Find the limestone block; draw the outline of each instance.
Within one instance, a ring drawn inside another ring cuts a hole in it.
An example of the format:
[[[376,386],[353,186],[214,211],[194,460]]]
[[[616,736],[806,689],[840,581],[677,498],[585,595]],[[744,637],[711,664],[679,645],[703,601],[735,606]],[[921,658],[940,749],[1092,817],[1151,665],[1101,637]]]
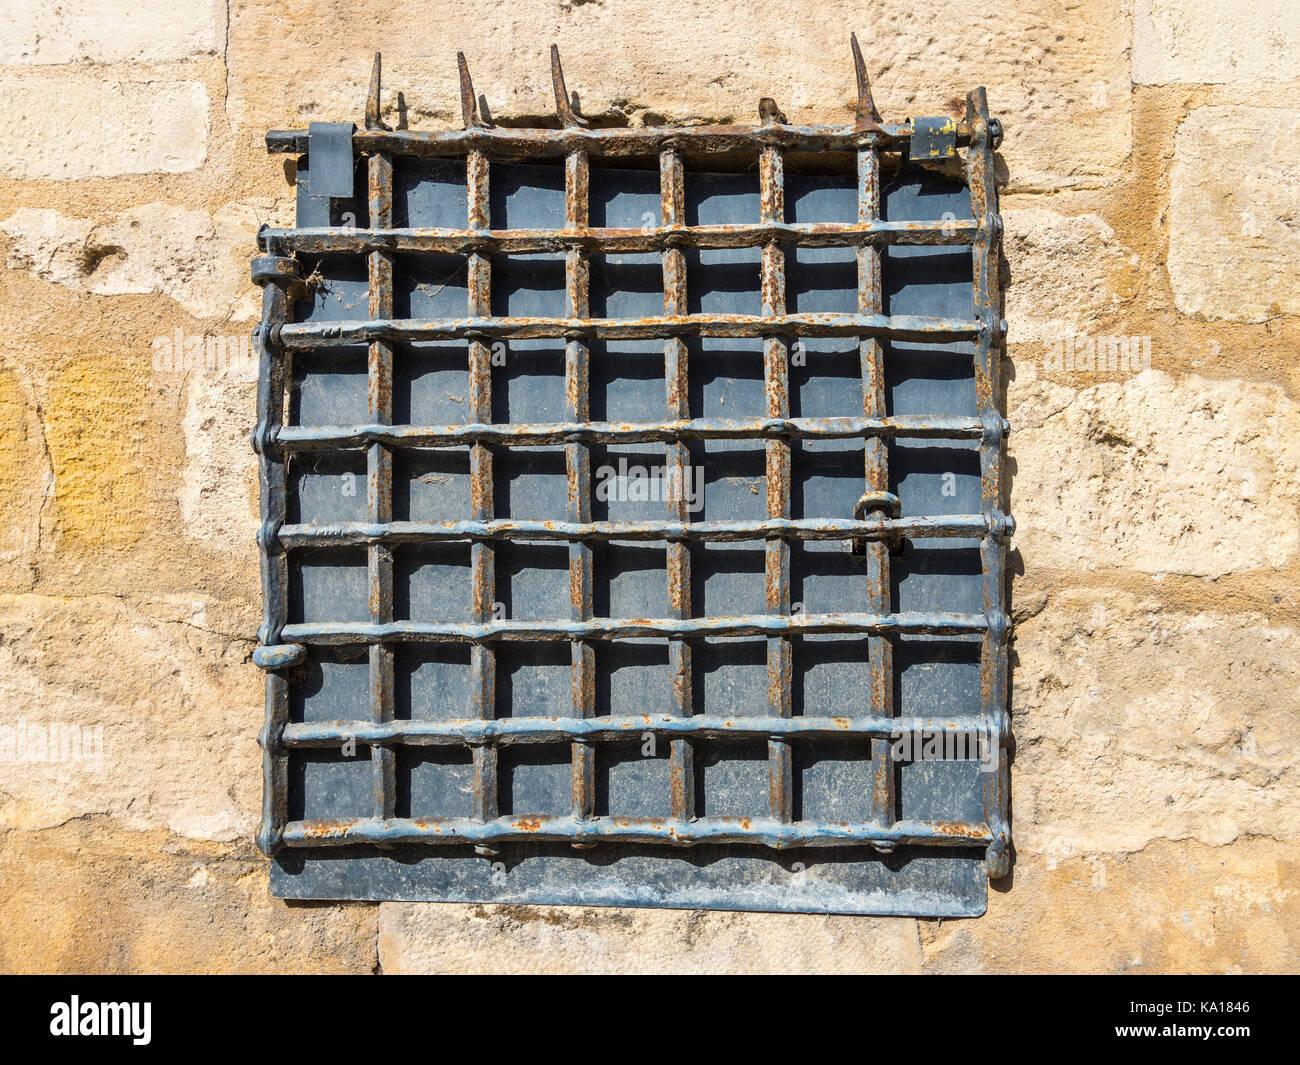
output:
[[[0,174],[10,178],[71,180],[145,173],[181,173],[198,168],[206,158],[209,102],[205,85],[196,81],[148,82],[112,81],[90,75],[72,77],[38,78],[0,83],[0,110],[7,118],[0,126]]]
[[[1030,567],[1079,571],[1111,567],[1148,573],[1213,577],[1235,572],[1285,568],[1300,548],[1300,411],[1282,389],[1272,385],[1191,377],[1177,380],[1162,371],[1149,371],[1089,388],[1036,427],[1013,432],[1008,449],[1016,462],[1011,505],[1017,520],[1016,544]],[[1018,412],[1012,404],[1008,414],[1015,426]]]
[[[1261,321],[1281,314],[1300,314],[1300,161],[1293,148],[1300,134],[1300,110],[1237,106],[1213,106],[1193,110],[1178,128],[1170,184],[1169,243],[1168,270],[1178,310],[1185,314],[1235,321]]]

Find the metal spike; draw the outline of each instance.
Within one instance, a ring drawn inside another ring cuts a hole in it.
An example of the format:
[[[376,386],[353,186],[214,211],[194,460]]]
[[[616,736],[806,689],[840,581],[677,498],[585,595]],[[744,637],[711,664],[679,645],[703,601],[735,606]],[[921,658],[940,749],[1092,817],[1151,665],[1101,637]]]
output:
[[[479,114],[478,105],[466,59],[463,52],[457,52],[457,58],[459,73],[461,104],[463,123],[466,128],[476,128],[484,125]]]
[[[380,119],[381,67],[381,53],[377,51],[375,55],[366,106],[365,123],[365,128],[369,130],[382,130],[387,131],[392,129]]]
[[[575,113],[572,108],[568,92],[566,88],[557,45],[551,44],[551,72],[557,112],[563,127],[585,127],[589,125],[588,121]]]
[[[873,100],[864,60],[855,33],[851,33],[851,47],[854,61],[857,87],[856,122],[857,129],[875,129],[880,127],[883,120]]]
[[[787,119],[785,115],[780,109],[774,99],[770,97],[765,97],[760,100],[758,111],[763,125],[782,124],[787,124]]]

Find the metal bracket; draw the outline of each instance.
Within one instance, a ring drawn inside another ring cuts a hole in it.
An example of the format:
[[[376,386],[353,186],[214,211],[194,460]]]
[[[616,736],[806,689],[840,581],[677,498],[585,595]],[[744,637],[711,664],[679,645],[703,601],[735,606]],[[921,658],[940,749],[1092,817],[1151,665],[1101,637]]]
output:
[[[354,164],[352,138],[355,127],[353,123],[335,123],[313,122],[309,124],[308,141],[309,174],[308,185],[311,196],[318,199],[337,198],[351,198],[354,193]]]
[[[909,146],[909,159],[916,161],[936,161],[955,157],[957,126],[956,120],[949,117],[923,117],[912,119],[912,134]]]

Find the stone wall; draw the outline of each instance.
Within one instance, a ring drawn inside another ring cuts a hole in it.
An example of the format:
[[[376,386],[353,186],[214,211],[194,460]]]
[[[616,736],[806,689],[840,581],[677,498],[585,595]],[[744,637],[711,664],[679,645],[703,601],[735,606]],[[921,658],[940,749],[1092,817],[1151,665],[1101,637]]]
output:
[[[0,758],[0,969],[8,971],[634,971],[1276,971],[1300,968],[1300,787],[1293,762],[1300,686],[1300,359],[1300,8],[1291,0],[1010,0],[1003,4],[604,0],[476,2],[203,0],[31,0],[0,15],[0,307],[0,721],[26,732],[79,725],[81,758]],[[1014,581],[1014,871],[980,920],[950,921],[427,905],[289,905],[268,897],[266,865],[250,843],[260,802],[261,677],[249,659],[259,615],[253,385],[247,374],[155,371],[156,337],[246,337],[258,311],[247,269],[257,226],[293,221],[284,159],[264,153],[263,131],[361,116],[373,51],[384,50],[387,113],[401,90],[415,129],[458,123],[455,51],[463,48],[496,116],[549,115],[548,44],[558,42],[583,111],[633,122],[754,120],[758,97],[773,94],[793,121],[843,121],[852,109],[848,31],[858,32],[885,117],[940,113],[979,83],[1006,127],[1000,170],[1006,231]],[[1137,370],[1090,369],[1087,340],[1140,337]]]

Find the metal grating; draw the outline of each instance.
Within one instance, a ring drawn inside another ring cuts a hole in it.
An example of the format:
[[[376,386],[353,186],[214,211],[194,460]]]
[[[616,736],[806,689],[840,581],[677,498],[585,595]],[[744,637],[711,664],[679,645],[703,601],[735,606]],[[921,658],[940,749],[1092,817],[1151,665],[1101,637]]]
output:
[[[282,897],[471,900],[973,916],[984,911],[985,881],[1009,871],[1004,544],[1014,525],[1001,508],[999,242],[993,155],[1001,131],[980,88],[968,95],[965,118],[881,122],[854,39],[859,106],[853,126],[794,126],[765,98],[759,127],[591,128],[572,110],[555,48],[551,55],[559,129],[503,129],[484,122],[461,56],[463,130],[419,134],[381,124],[377,55],[364,130],[334,123],[267,135],[269,150],[298,155],[298,228],[262,230],[252,276],[263,287],[259,397],[264,613],[255,660],[266,671],[265,798],[259,845],[273,860],[272,890]],[[993,738],[993,765],[896,757],[898,736],[980,732]],[[659,484],[682,488],[702,474],[702,498],[603,498],[596,483],[638,461],[658,464]],[[965,182],[921,165],[957,155],[965,147]]]

